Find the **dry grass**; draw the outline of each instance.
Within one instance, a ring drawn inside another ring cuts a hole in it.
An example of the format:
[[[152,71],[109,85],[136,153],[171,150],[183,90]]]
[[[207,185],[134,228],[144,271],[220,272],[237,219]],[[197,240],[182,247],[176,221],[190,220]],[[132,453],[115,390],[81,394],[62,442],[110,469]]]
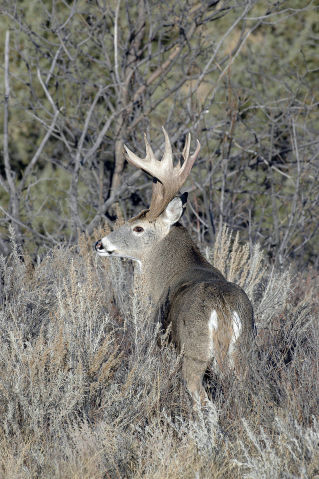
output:
[[[35,264],[26,256],[21,258],[13,240],[11,258],[1,260],[0,367],[0,477],[11,479],[24,478],[173,478],[313,478],[319,475],[318,424],[319,372],[317,276],[313,272],[293,278],[289,272],[279,273],[266,267],[258,247],[251,252],[224,229],[218,237],[213,254],[214,262],[229,278],[243,285],[254,303],[258,328],[256,343],[252,349],[245,379],[241,384],[233,377],[227,377],[210,384],[214,389],[214,402],[195,414],[181,379],[179,357],[164,337],[159,348],[155,325],[151,324],[132,291],[130,266],[124,267],[120,260],[110,261],[96,258],[90,247],[94,239],[81,238],[78,248],[56,248]]]

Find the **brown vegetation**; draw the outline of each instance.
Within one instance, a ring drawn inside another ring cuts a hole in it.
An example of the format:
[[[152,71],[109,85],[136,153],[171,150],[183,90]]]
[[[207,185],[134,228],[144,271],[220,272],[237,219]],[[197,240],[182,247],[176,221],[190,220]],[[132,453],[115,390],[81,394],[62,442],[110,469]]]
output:
[[[224,229],[213,252],[225,274],[244,284],[255,306],[258,334],[247,362],[245,380],[239,382],[233,375],[217,379],[207,373],[206,387],[215,400],[195,414],[190,399],[181,379],[180,359],[165,338],[158,345],[157,325],[151,324],[129,288],[129,272],[121,260],[103,261],[91,253],[92,240],[82,236],[78,247],[57,247],[33,266],[27,255],[20,256],[12,239],[13,252],[1,265],[1,301],[0,422],[1,476],[10,479],[33,477],[60,478],[208,478],[313,478],[319,473],[318,429],[318,325],[317,304],[312,308],[312,295],[316,296],[317,283],[311,276],[302,281],[287,273],[278,273],[265,266],[258,248],[245,256],[248,273],[243,270],[241,262],[246,246],[233,241]]]

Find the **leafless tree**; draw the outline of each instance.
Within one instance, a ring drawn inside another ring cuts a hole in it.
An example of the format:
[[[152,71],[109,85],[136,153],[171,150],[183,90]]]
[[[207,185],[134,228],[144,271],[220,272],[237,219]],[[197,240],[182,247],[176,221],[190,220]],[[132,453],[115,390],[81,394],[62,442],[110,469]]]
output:
[[[280,4],[265,6],[262,13],[258,2],[206,1],[155,2],[144,0],[50,2],[43,0],[38,3],[38,18],[30,24],[26,4],[5,1],[1,10],[9,28],[4,43],[4,145],[3,149],[4,167],[0,170],[4,201],[1,210],[2,251],[7,252],[6,227],[12,222],[19,243],[26,241],[37,250],[41,245],[75,241],[79,230],[91,234],[102,221],[112,223],[115,216],[114,205],[118,200],[125,215],[131,215],[137,207],[147,204],[149,191],[143,175],[127,168],[122,146],[127,143],[143,155],[142,132],[146,130],[159,151],[162,146],[160,126],[165,123],[170,130],[174,148],[179,151],[187,133],[192,130],[201,141],[203,149],[189,189],[199,189],[198,201],[191,198],[191,212],[185,221],[195,225],[194,232],[203,240],[212,241],[218,224],[224,222],[244,231],[251,241],[261,240],[272,254],[281,260],[288,255],[302,255],[316,235],[317,229],[313,224],[313,212],[318,203],[317,172],[317,141],[310,126],[315,104],[314,98],[301,101],[300,91],[307,89],[307,77],[296,78],[293,86],[283,83],[287,95],[271,100],[267,95],[267,72],[260,70],[261,64],[250,50],[261,29],[297,13]],[[251,69],[250,82],[243,87],[234,71],[238,60],[247,62],[246,68]],[[278,74],[277,82],[284,82],[287,71]],[[260,75],[266,76],[259,84]]]

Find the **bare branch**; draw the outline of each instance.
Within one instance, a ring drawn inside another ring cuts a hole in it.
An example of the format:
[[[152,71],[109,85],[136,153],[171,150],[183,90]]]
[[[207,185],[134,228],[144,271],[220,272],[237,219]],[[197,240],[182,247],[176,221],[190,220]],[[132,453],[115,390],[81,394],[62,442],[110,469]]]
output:
[[[43,139],[32,159],[26,168],[23,175],[18,188],[18,194],[20,195],[22,192],[24,188],[27,179],[35,165],[39,159],[42,152],[55,127],[57,119],[59,115],[59,112],[60,111],[56,110],[51,124],[45,135]]]
[[[72,213],[72,219],[75,235],[77,229],[82,227],[79,215],[78,208],[78,184],[79,178],[80,162],[82,153],[82,149],[85,136],[86,136],[90,121],[98,100],[100,97],[103,89],[100,86],[99,90],[95,96],[93,101],[87,114],[84,126],[78,145],[77,151],[75,157],[75,162],[73,170],[71,183],[69,195],[70,201],[70,205]]]
[[[106,134],[109,129],[111,124],[116,116],[117,116],[118,112],[114,112],[108,119],[104,125],[93,145],[85,155],[83,161],[84,164],[91,156],[93,156],[101,144]]]
[[[62,46],[60,46],[57,50],[51,64],[51,66],[46,78],[46,80],[45,82],[47,86],[50,80],[56,65],[56,63],[62,49]]]
[[[58,111],[58,110],[46,86],[43,81],[40,70],[38,67],[37,71],[37,75],[41,85],[55,113],[56,112]]]
[[[103,204],[98,210],[97,214],[95,216],[86,228],[86,233],[91,234],[98,225],[99,221],[103,218],[106,212],[130,186],[130,185],[134,184],[137,179],[141,176],[141,171],[137,171],[130,176],[130,182],[123,182],[117,191],[113,192],[113,193]]]
[[[139,88],[134,95],[133,100],[133,102],[137,101],[138,99],[153,82],[168,69],[171,64],[180,52],[182,47],[179,45],[177,45],[164,63],[157,68],[150,76],[147,80],[146,83]]]
[[[117,2],[115,14],[114,27],[114,60],[115,66],[114,64],[116,80],[119,85],[120,83],[119,71],[118,66],[118,20],[121,0],[118,0]]]
[[[196,82],[195,87],[194,85],[193,91],[196,91],[203,80],[213,62],[214,62],[217,55],[219,51],[225,40],[235,28],[241,20],[245,17],[247,13],[252,7],[252,6],[249,1],[242,13],[232,24],[225,33],[217,44],[213,54],[208,61],[203,69],[201,74]]]
[[[3,149],[5,168],[6,176],[9,186],[10,192],[15,195],[15,187],[13,179],[13,174],[11,169],[9,156],[8,137],[8,119],[9,113],[8,113],[10,93],[9,70],[9,52],[10,32],[7,30],[5,40],[5,60],[4,67],[5,73],[4,77],[5,83],[4,113],[4,130]]]
[[[4,130],[3,151],[5,168],[5,172],[10,194],[10,208],[12,213],[12,217],[18,221],[19,215],[19,200],[14,179],[14,175],[10,165],[9,148],[8,128],[9,114],[10,85],[9,74],[9,55],[10,33],[11,32],[7,31],[5,41],[5,60],[4,64],[5,76],[5,87],[4,110]],[[20,231],[18,227],[18,223],[16,221],[15,228],[15,232],[18,239],[20,240]]]
[[[300,187],[301,171],[301,167],[297,139],[296,133],[295,124],[294,120],[292,120],[292,127],[291,140],[293,144],[293,147],[297,162],[297,173],[294,187],[294,191],[289,218],[288,224],[285,230],[285,233],[279,248],[279,259],[282,263],[283,259],[283,255],[288,244],[289,238],[294,227],[294,223],[295,217],[297,213],[297,202],[299,197]]]
[[[32,228],[11,215],[1,206],[0,205],[0,210],[12,221],[16,224],[23,228],[28,230],[29,231],[35,236],[41,239],[42,240],[52,243],[53,241],[55,244],[58,242],[50,240],[47,236],[42,235]]]

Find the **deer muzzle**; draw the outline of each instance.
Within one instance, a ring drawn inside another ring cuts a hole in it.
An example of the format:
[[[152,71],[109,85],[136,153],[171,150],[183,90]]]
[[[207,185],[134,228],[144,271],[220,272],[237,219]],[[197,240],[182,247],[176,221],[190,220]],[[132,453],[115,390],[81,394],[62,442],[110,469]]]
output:
[[[110,246],[105,247],[102,240],[98,240],[95,244],[95,249],[97,253],[101,256],[109,256],[115,253],[115,249],[110,245]]]

